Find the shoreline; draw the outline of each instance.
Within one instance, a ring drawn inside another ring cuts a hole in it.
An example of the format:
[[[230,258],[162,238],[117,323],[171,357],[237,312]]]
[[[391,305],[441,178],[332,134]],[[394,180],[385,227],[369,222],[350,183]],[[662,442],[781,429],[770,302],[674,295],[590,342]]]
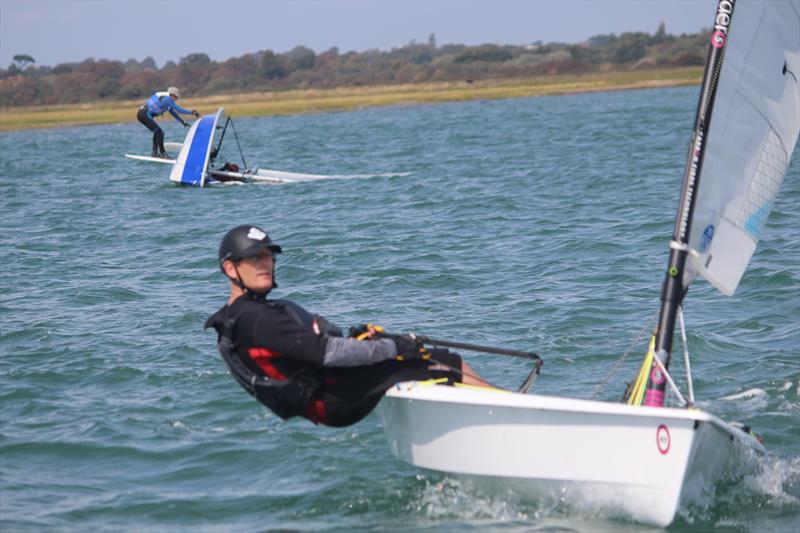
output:
[[[275,116],[356,110],[371,107],[501,99],[654,88],[661,88],[700,84],[703,67],[683,67],[683,68],[609,72],[574,75],[557,75],[528,78],[375,86],[326,89],[298,89],[280,92],[259,92],[215,95],[203,97],[186,97],[187,105],[205,115],[224,105],[228,116],[242,117]],[[0,132],[136,122],[135,111],[144,99],[123,101],[26,107],[0,107]]]

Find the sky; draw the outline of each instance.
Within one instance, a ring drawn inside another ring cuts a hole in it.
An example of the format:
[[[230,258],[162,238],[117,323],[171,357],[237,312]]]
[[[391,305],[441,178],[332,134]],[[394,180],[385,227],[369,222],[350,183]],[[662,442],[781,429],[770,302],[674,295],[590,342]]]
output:
[[[474,45],[486,43],[521,45],[537,41],[579,43],[594,35],[638,31],[654,33],[663,21],[669,34],[694,33],[713,24],[715,0],[404,0],[157,0],[0,0],[0,66],[8,69],[15,54],[31,55],[38,65],[54,66],[61,63],[78,62],[88,58],[118,60],[154,58],[160,68],[168,59],[176,62],[190,53],[207,53],[215,62],[266,49],[281,53],[303,44],[319,53],[335,46],[341,51],[389,50],[415,41],[424,44],[433,33],[437,43]]]

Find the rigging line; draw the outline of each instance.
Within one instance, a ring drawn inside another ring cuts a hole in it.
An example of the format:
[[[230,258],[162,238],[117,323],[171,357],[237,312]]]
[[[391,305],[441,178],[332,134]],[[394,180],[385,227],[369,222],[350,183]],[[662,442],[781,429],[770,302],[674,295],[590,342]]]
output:
[[[680,392],[677,386],[658,355],[654,350],[653,355],[653,360],[656,362],[670,386],[674,393],[678,398],[683,405],[689,407],[688,403]]]
[[[681,305],[678,309],[678,315],[681,335],[684,351],[684,360],[687,382],[687,388],[689,407],[695,404],[694,396],[692,376],[685,325],[684,321],[683,306]]]
[[[248,167],[245,160],[239,141],[234,122],[231,119],[230,123],[232,127],[235,139],[241,156],[244,168],[247,169]]]
[[[615,364],[609,372],[606,378],[601,382],[597,386],[590,399],[596,399],[597,395],[602,391],[604,387],[616,374],[620,366],[634,348],[641,340],[644,336],[645,332],[652,329],[658,315],[657,312],[650,321],[646,323],[635,339],[631,343],[628,348]]]
[[[217,129],[222,129],[222,132],[219,139],[216,150],[217,154],[217,156],[219,152],[227,130],[228,125],[231,121],[231,117],[227,117],[224,127],[217,126]]]

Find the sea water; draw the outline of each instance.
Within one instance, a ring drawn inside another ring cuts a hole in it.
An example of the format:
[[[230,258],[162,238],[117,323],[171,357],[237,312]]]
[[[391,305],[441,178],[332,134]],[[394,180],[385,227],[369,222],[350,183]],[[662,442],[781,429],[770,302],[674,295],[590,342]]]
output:
[[[232,380],[215,351],[215,333],[203,330],[203,320],[225,302],[227,286],[215,260],[220,237],[234,225],[250,223],[265,227],[284,250],[277,263],[277,297],[290,299],[344,327],[372,320],[396,332],[413,331],[441,338],[536,351],[546,360],[535,393],[617,401],[638,368],[658,306],[698,91],[698,87],[367,109],[353,112],[236,119],[236,138],[229,129],[221,157],[242,164],[237,139],[248,166],[338,176],[331,180],[280,186],[248,185],[201,189],[175,187],[168,182],[169,167],[124,159],[123,153],[149,153],[151,134],[133,119],[124,124],[3,133],[0,137],[0,525],[4,531],[473,530],[639,531],[642,527],[568,501],[530,501],[512,494],[487,492],[452,476],[418,469],[393,458],[375,414],[347,429],[330,429],[299,420],[283,422],[262,408]],[[690,288],[685,311],[699,406],[751,426],[763,437],[767,451],[755,472],[709,486],[713,500],[683,509],[672,530],[797,531],[800,507],[800,156],[797,150],[750,268],[733,298],[723,297],[701,279]],[[518,387],[530,367],[523,360],[465,353],[469,363],[494,384]],[[181,142],[185,130],[166,119],[166,139]],[[673,367],[680,385],[685,387],[679,350]]]

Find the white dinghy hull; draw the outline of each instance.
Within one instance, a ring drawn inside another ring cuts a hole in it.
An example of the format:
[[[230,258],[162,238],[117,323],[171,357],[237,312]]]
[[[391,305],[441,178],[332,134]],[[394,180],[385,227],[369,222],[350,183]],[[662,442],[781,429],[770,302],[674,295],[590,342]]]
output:
[[[225,171],[221,170],[209,169],[208,176],[222,182],[236,181],[246,183],[256,183],[276,185],[282,184],[321,180],[331,178],[331,176],[307,174],[267,169],[258,169],[248,170],[243,172]]]
[[[742,465],[742,459],[764,450],[751,435],[701,410],[637,407],[620,404],[458,387],[439,386],[407,381],[388,390],[378,408],[392,451],[399,458],[419,467],[465,476],[479,481],[484,486],[497,486],[531,497],[565,501],[573,507],[606,513],[610,516],[623,515],[644,523],[666,526],[672,522],[681,504],[690,501],[699,501],[717,478],[733,464]]]

